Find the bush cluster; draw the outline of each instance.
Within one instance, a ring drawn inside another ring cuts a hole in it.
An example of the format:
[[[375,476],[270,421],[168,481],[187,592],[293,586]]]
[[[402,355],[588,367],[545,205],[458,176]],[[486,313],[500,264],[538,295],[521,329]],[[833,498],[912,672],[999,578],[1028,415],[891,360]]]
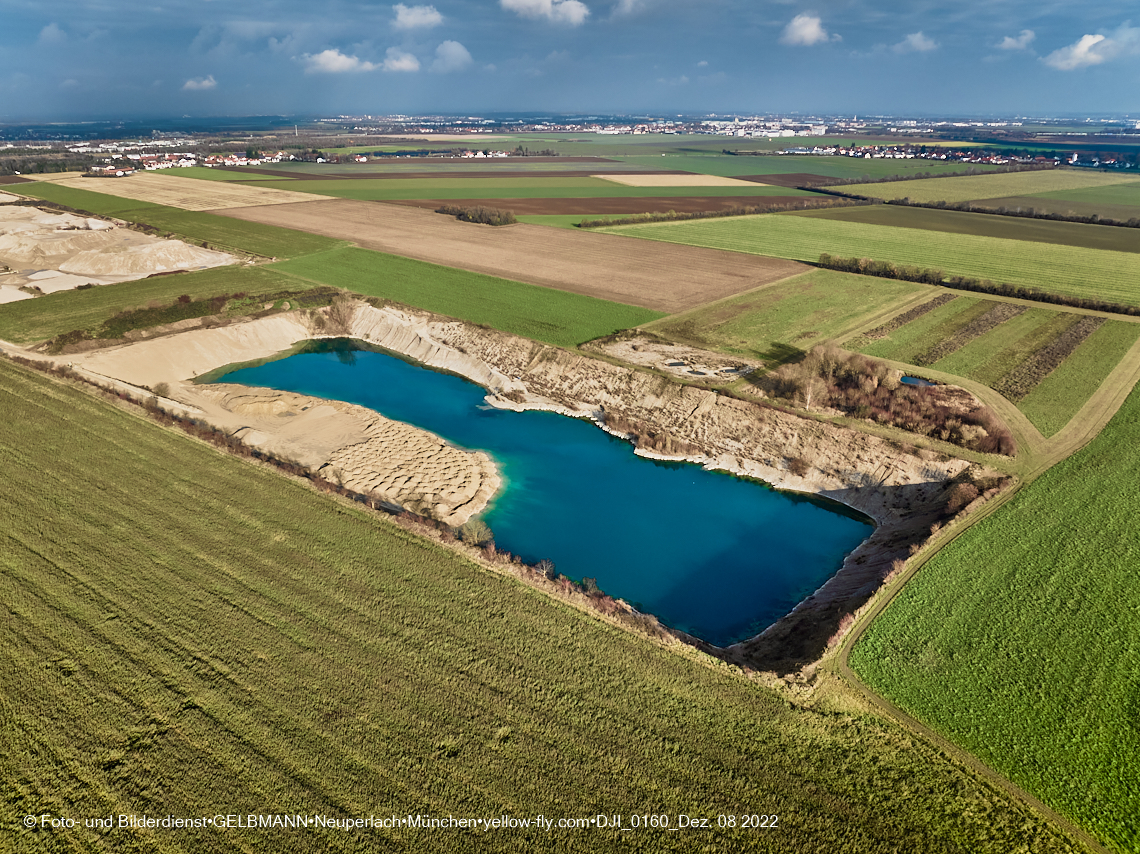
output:
[[[856,418],[870,420],[943,440],[978,452],[1014,455],[1016,444],[1010,432],[991,409],[978,405],[964,406],[962,399],[937,386],[923,387],[900,384],[886,364],[859,354],[850,354],[834,346],[813,347],[800,362],[784,365],[771,374],[769,380],[774,394],[809,408],[833,409]]]
[[[465,207],[450,205],[443,205],[435,212],[454,216],[461,221],[498,226],[507,225],[517,223],[514,212],[481,206]]]

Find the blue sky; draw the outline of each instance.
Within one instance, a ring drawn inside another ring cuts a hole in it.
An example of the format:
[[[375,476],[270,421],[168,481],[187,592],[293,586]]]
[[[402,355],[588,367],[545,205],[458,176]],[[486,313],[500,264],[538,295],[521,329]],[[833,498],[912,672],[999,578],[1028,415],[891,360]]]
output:
[[[941,114],[1131,113],[1140,116],[1140,6],[1133,26],[1127,4],[1044,0],[990,0],[983,2],[828,0],[813,3],[734,0],[436,0],[431,4],[280,0],[166,0],[150,5],[112,0],[0,0],[0,120],[177,115],[536,111],[653,113],[710,111]]]

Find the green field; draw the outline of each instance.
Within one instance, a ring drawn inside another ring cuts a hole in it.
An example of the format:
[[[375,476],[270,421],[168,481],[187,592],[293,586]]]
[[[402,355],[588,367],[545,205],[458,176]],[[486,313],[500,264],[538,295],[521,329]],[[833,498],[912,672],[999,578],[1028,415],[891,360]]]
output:
[[[1140,257],[1135,253],[1102,251],[1078,247],[964,234],[952,234],[842,221],[772,214],[709,220],[626,226],[603,229],[617,234],[815,262],[823,252],[842,257],[860,257],[943,270],[946,275],[961,275],[1038,288],[1053,293],[1140,306]]]
[[[958,536],[919,571],[855,646],[850,663],[868,685],[1120,851],[1135,851],[1140,843],[1140,729],[1136,728],[1140,653],[1136,631],[1140,594],[1135,571],[1140,559],[1135,519],[1140,509],[1140,487],[1135,476],[1134,449],[1140,445],[1140,391],[1134,391],[1103,432],[1084,450],[1056,465],[997,512]]]
[[[1063,200],[1059,201],[1041,196],[1015,196],[990,199],[973,203],[975,207],[983,207],[995,210],[1005,209],[1027,211],[1031,209],[1037,213],[1056,214],[1062,216],[1090,217],[1095,215],[1102,218],[1125,222],[1140,217],[1140,204],[1126,205],[1114,205]]]
[[[1016,405],[1046,437],[1052,436],[1067,424],[1140,337],[1140,324],[1109,321],[1091,335],[1053,372]]]
[[[882,184],[848,185],[837,188],[847,193],[883,199],[909,198],[913,201],[926,203],[940,201],[951,203],[1011,196],[1020,196],[1092,188],[1102,188],[1108,185],[1130,185],[1140,193],[1140,178],[1088,170],[1059,169],[923,180],[891,182]]]
[[[345,242],[295,230],[242,221],[203,212],[196,212],[42,182],[20,186],[22,193],[101,216],[107,216],[148,225],[195,243],[206,242],[212,247],[237,251],[272,258],[291,258],[340,246]]]
[[[1057,244],[1095,249],[1140,253],[1140,230],[1078,223],[1062,222],[956,211],[891,205],[873,205],[806,212],[789,213],[784,215],[931,231]]]
[[[709,196],[810,196],[807,192],[789,188],[760,185],[717,187],[630,187],[587,176],[579,178],[512,177],[492,178],[409,178],[306,180],[290,184],[288,189],[319,195],[359,200],[472,199],[522,198],[547,199],[572,198],[635,198]],[[258,182],[244,182],[250,186],[258,186]]]
[[[1079,189],[1036,193],[1035,197],[1044,199],[1068,201],[1084,204],[1104,206],[1127,206],[1140,208],[1140,181],[1132,180],[1131,181]]]
[[[748,813],[779,815],[779,831],[699,831],[702,850],[800,852],[1077,851],[1034,819],[891,724],[849,708],[805,709],[737,675],[641,640],[355,509],[3,361],[0,365],[0,464],[5,472],[0,535],[0,699],[5,735],[0,741],[0,782],[6,802],[6,848],[17,851],[354,851],[628,851],[693,851],[695,831],[516,830],[86,830],[82,819],[124,814],[185,817],[285,813],[350,818],[374,816],[553,817],[653,814],[715,816]],[[78,820],[75,830],[27,830],[18,817],[45,814]]]
[[[927,290],[928,286],[892,280],[886,280],[827,270],[815,270],[767,287],[661,320],[648,326],[650,330],[671,339],[740,355],[779,360],[794,352],[806,350],[820,341],[836,337],[863,318],[886,312]]]
[[[290,176],[285,175],[277,176],[258,174],[243,173],[217,167],[199,167],[184,167],[170,173],[176,177],[190,177],[208,180],[231,182],[246,182],[252,179],[259,181],[273,181],[290,180]],[[266,168],[274,168],[279,164],[266,164]]]
[[[363,249],[344,248],[272,265],[267,268],[292,275],[299,280],[344,288],[363,295],[384,298],[559,346],[572,347],[585,341],[662,317],[660,312],[460,270]]]
[[[539,215],[517,215],[516,219],[520,222],[563,228],[576,228],[577,224],[584,219],[592,219],[599,218],[604,215]]]
[[[103,286],[79,291],[63,291],[31,299],[0,305],[0,339],[19,344],[31,344],[77,329],[94,330],[120,311],[145,307],[150,303],[168,305],[184,294],[196,299],[243,292],[253,295],[303,289],[311,285],[264,266],[252,267],[224,267]]]

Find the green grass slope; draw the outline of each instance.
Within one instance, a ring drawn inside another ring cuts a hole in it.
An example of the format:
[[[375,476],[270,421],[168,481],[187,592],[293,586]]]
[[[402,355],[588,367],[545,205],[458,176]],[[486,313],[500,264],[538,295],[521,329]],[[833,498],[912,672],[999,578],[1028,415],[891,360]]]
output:
[[[837,188],[847,193],[882,199],[908,198],[918,202],[960,202],[1001,197],[1053,193],[1115,185],[1129,185],[1140,193],[1140,177],[1086,170],[1060,169],[998,174],[925,179],[861,185],[849,185]]]
[[[1053,293],[1140,305],[1140,258],[1137,254],[965,234],[951,234],[871,224],[782,215],[763,215],[722,219],[614,227],[603,229],[612,233],[813,262],[824,252],[841,257],[860,257],[943,270],[946,275],[961,275],[1038,288]]]
[[[491,327],[565,348],[664,316],[660,312],[437,265],[364,249],[344,248],[272,265],[268,269],[287,273],[307,281],[344,288],[363,295],[383,298]]]
[[[642,641],[355,509],[0,361],[0,459],[6,487],[0,494],[0,776],[7,850],[45,852],[113,850],[117,852],[608,851],[986,852],[1075,850],[1019,810],[892,726],[860,714],[807,711],[752,683]],[[222,814],[470,817],[566,817],[645,814],[716,816],[741,813],[779,815],[779,830],[499,831],[160,829],[143,832],[87,830],[82,819],[122,814],[192,817]],[[76,829],[25,829],[20,817],[45,814],[78,820]]]
[[[1052,468],[997,512],[966,531],[924,566],[854,648],[850,664],[868,685],[1119,850],[1136,851],[1140,845],[1140,731],[1137,727],[1140,657],[1136,628],[1140,612],[1140,542],[1135,521],[1140,508],[1140,484],[1135,475],[1135,450],[1140,444],[1140,392],[1135,392],[1090,446]]]

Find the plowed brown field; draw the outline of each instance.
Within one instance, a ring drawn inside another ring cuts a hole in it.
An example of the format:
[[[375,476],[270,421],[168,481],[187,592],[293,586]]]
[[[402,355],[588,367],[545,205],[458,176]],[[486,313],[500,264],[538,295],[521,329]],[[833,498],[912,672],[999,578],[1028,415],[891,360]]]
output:
[[[523,215],[625,215],[652,212],[693,212],[718,211],[750,206],[793,205],[809,201],[815,206],[827,201],[829,197],[783,196],[694,196],[674,197],[663,196],[657,197],[534,198],[438,200],[434,199],[404,200],[393,200],[386,203],[434,210],[443,205],[469,207],[482,206],[504,210]]]
[[[673,313],[775,282],[810,268],[791,261],[639,239],[523,224],[501,227],[470,224],[418,208],[365,201],[334,199],[300,203],[215,211],[221,215],[354,241],[361,247],[524,282]]]

